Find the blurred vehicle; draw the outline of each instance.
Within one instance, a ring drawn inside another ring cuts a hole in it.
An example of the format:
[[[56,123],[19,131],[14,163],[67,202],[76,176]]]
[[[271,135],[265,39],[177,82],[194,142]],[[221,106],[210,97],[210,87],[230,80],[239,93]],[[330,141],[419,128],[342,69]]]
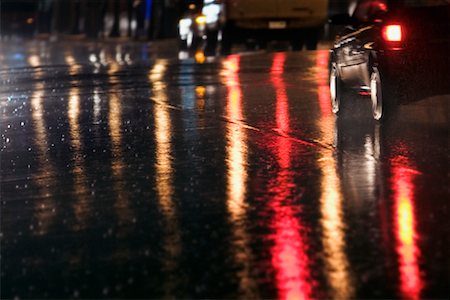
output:
[[[1,36],[9,36],[14,35],[31,37],[35,33],[37,21],[37,8],[38,1],[32,0],[0,0],[0,31]]]
[[[178,27],[179,33],[179,44],[180,50],[195,50],[199,48],[203,39],[205,31],[206,17],[201,13],[201,9],[195,3],[190,3],[186,12],[179,21]]]
[[[337,15],[330,18],[332,24],[347,25],[342,33],[336,36],[330,55],[330,69],[329,74],[332,109],[335,114],[341,114],[351,110],[351,97],[346,97],[348,88],[355,88],[362,94],[370,95],[374,120],[381,120],[394,111],[395,107],[404,97],[408,88],[412,85],[423,86],[425,81],[441,81],[443,85],[449,76],[450,24],[450,2],[446,0],[364,0],[357,1],[352,14]]]
[[[319,37],[328,16],[328,0],[289,0],[285,1],[275,0],[204,0],[202,11],[206,18],[205,40],[206,39],[205,53],[214,54],[219,41],[223,55],[229,53],[234,42],[255,41],[261,48],[265,47],[270,40],[287,40],[291,42],[293,50],[300,50],[305,43],[307,49],[316,49]]]

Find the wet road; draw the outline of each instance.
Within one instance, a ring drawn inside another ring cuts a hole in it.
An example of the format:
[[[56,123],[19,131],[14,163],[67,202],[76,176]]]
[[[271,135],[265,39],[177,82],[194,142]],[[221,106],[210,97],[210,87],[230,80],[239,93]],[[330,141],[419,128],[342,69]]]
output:
[[[449,298],[448,283],[449,279],[448,162],[449,95],[429,95],[400,107],[395,119],[382,125],[372,121],[368,99],[362,96],[353,97],[356,113],[338,120],[330,111],[327,74],[328,52],[258,53],[206,59],[202,56],[179,61],[173,52],[154,49],[142,44],[53,44],[25,43],[18,45],[2,45],[0,56],[1,154],[1,298],[277,298],[281,299],[420,298]]]

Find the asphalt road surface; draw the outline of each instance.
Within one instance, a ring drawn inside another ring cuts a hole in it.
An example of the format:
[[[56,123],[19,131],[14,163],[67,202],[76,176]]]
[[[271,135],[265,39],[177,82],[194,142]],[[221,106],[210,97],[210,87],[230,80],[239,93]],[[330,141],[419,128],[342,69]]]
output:
[[[300,52],[247,53],[215,58],[177,56],[174,47],[123,43],[2,42],[0,52],[1,161],[1,298],[225,298],[260,299],[449,298],[449,198],[448,179],[449,105],[450,95],[419,87],[409,102],[401,106],[389,122],[379,123],[372,121],[368,96],[348,95],[353,110],[346,116],[336,118],[331,111],[328,86],[328,51]]]

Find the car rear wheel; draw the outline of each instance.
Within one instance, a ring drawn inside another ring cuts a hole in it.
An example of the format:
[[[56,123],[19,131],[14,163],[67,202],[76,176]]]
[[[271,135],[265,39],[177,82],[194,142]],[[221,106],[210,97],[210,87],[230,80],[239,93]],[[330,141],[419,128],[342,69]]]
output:
[[[343,107],[343,101],[342,97],[343,91],[343,84],[340,77],[338,72],[336,62],[331,63],[329,80],[330,88],[330,95],[332,108],[332,112],[336,114],[338,114],[342,113]]]
[[[374,119],[378,121],[382,118],[385,113],[384,110],[384,105],[382,79],[379,71],[377,67],[373,67],[371,72],[370,81],[371,98],[372,108],[372,114]]]
[[[204,51],[206,56],[214,56],[216,53],[216,49],[218,41],[218,31],[216,30],[206,31],[206,42]]]

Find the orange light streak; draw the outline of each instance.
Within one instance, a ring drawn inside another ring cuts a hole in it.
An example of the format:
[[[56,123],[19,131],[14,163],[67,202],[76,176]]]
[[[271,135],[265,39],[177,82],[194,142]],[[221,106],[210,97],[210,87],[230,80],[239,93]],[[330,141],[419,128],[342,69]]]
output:
[[[329,51],[318,51],[316,57],[316,66],[317,70],[316,74],[317,90],[318,97],[320,110],[323,116],[326,117],[330,116],[332,111],[331,108],[330,96],[330,92],[328,80],[328,69]]]
[[[256,282],[251,278],[251,269],[252,253],[249,243],[250,238],[244,223],[242,221],[246,216],[247,205],[245,201],[248,176],[247,167],[248,152],[247,147],[247,135],[246,130],[241,123],[243,119],[242,98],[242,93],[239,80],[240,57],[236,55],[231,55],[224,62],[224,69],[223,74],[228,91],[226,110],[226,118],[231,121],[227,123],[226,138],[227,192],[227,206],[233,233],[233,242],[231,248],[233,252],[235,264],[238,265],[240,270],[237,275],[239,279],[239,288],[240,298],[247,299],[259,299]]]

